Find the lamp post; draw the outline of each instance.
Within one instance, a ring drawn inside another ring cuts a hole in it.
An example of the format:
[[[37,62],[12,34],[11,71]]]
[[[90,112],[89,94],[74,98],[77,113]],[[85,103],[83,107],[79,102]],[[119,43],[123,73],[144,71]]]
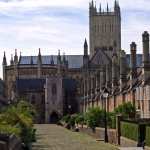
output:
[[[105,107],[104,105],[104,118],[105,132],[105,140],[104,138],[105,143],[108,143],[108,139],[107,128],[107,118],[106,105],[106,101],[109,93],[107,89],[105,88],[103,92],[103,97],[105,102],[104,103]]]
[[[71,115],[71,105],[68,105],[69,115]]]

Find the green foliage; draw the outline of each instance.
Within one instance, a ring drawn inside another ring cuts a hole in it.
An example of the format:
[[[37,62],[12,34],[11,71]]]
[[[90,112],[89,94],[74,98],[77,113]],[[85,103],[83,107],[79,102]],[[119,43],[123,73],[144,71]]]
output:
[[[60,119],[66,123],[68,123],[70,119],[71,116],[70,115],[66,115],[62,117],[64,118]]]
[[[76,119],[77,120],[75,120],[77,124],[84,124],[84,115],[82,114],[77,114]]]
[[[99,108],[100,107],[96,107],[94,108],[90,108],[84,115],[82,114],[76,114],[71,116],[69,115],[64,116],[62,119],[65,123],[67,123],[72,126],[73,125],[76,123],[77,124],[82,124],[82,126],[85,122],[85,124],[93,129],[96,127],[104,127],[105,111]],[[114,111],[115,112],[107,112],[106,115],[107,123],[108,127],[112,128],[116,128],[116,114],[122,114],[123,117],[126,118],[130,117],[130,115],[135,113],[135,107],[129,102],[127,103],[125,103],[117,107]]]
[[[104,115],[104,110],[102,110],[98,107],[94,108],[90,108],[86,114],[85,115],[85,120],[87,125],[93,129],[94,128],[98,126],[104,126],[104,117],[105,113]]]
[[[114,112],[117,114],[123,114],[121,115],[125,118],[129,118],[131,115],[135,114],[136,109],[132,104],[131,102],[127,102],[129,103],[125,103],[121,105],[120,105],[116,108],[115,108]]]
[[[116,114],[113,112],[109,112],[108,115],[108,126],[113,129],[117,128],[116,127]]]
[[[75,114],[74,114],[70,116],[69,125],[72,127],[74,127],[76,122],[77,115]]]
[[[150,146],[150,126],[147,126],[146,129],[146,139],[145,139],[147,147],[148,146]]]
[[[137,141],[138,139],[138,125],[133,123],[123,122],[121,122],[121,136],[123,136],[130,139]]]
[[[18,104],[8,106],[7,109],[3,110],[3,111],[0,115],[0,133],[4,133],[10,135],[10,134],[14,134],[19,137],[21,138],[22,142],[23,142],[27,145],[33,141],[35,140],[35,130],[33,128],[33,119],[35,114],[35,110],[32,105],[27,102],[23,101],[21,101],[17,103]]]
[[[21,133],[21,129],[16,126],[13,126],[13,127],[10,125],[6,124],[2,124],[1,126],[0,124],[0,134],[4,134],[8,135],[13,134],[17,136],[18,137],[19,137]]]

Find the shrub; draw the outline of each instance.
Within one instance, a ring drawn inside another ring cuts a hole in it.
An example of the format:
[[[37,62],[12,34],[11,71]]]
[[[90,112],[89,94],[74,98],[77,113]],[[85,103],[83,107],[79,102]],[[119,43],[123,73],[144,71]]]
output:
[[[5,124],[1,124],[0,127],[0,134],[4,134],[9,135],[13,134],[17,136],[18,137],[20,137],[21,131],[21,129],[17,127],[13,126],[13,128],[11,125]]]
[[[123,114],[121,115],[125,118],[129,118],[129,117],[134,115],[136,110],[135,106],[133,106],[131,102],[127,102],[129,103],[125,103],[121,105],[120,105],[116,108],[115,108],[114,112],[117,114]]]
[[[97,107],[95,108],[90,108],[86,114],[85,115],[85,120],[87,125],[93,129],[95,129],[95,127],[99,126],[103,126],[104,124],[104,111]]]
[[[117,128],[116,127],[116,114],[113,112],[109,112],[107,116],[108,116],[108,126],[113,129]]]
[[[147,147],[148,146],[150,146],[150,126],[147,126],[146,129],[146,139],[145,139]]]
[[[121,122],[121,136],[123,136],[130,139],[137,141],[138,139],[138,124],[131,123],[125,122]]]
[[[33,107],[28,103],[24,101],[21,101],[17,103],[18,104],[8,106],[0,115],[0,132],[3,133],[10,135],[10,134],[14,134],[19,137],[21,138],[22,142],[26,143],[25,144],[25,145],[29,145],[32,141],[35,141],[35,129],[33,127],[33,120],[35,113],[35,111]]]
[[[70,115],[66,115],[62,117],[64,118],[60,119],[66,123],[68,123],[70,119],[71,116]]]
[[[77,114],[76,119],[77,120],[75,120],[77,124],[79,124],[83,125],[84,123],[84,119],[85,121],[84,116],[83,114]]]
[[[69,122],[68,122],[71,127],[74,128],[75,126],[77,116],[78,115],[74,114],[72,115],[71,116]]]

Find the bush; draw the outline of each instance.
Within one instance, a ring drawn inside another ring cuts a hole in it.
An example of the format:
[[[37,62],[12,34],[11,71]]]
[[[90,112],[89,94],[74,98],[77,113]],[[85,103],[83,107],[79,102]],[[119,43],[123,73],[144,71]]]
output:
[[[70,119],[71,116],[69,115],[65,115],[67,116],[63,116],[63,118],[61,120],[66,123],[68,123]]]
[[[137,141],[138,139],[138,124],[131,123],[125,122],[121,122],[121,136],[123,136],[132,140],[133,140]]]
[[[28,104],[30,103],[24,101],[20,101],[20,102],[14,105],[11,105],[6,108],[0,115],[0,133],[8,134],[9,135],[14,134],[18,137],[20,137],[20,138],[25,145],[29,145],[31,142],[35,141],[35,129],[33,127],[33,119],[35,115],[35,111],[31,104]]]
[[[68,122],[71,127],[74,128],[75,126],[77,116],[78,115],[74,114],[70,116],[70,118],[69,122]]]
[[[146,139],[145,139],[147,147],[148,146],[150,146],[150,126],[147,126],[146,129]]]
[[[105,113],[104,115],[104,110],[99,109],[101,108],[95,107],[97,108],[90,108],[86,114],[85,115],[85,119],[86,123],[90,128],[95,129],[95,127],[101,126],[102,128],[104,125],[104,117]]]
[[[113,129],[116,129],[116,115],[113,111],[112,113],[108,113],[108,126]]]
[[[76,119],[76,121],[75,119],[77,126],[79,124],[83,125],[84,123],[84,119],[85,121],[84,116],[83,114],[77,114]]]
[[[67,129],[69,125],[69,129],[70,127],[74,128],[76,122],[77,114],[72,114],[74,115],[68,115],[64,116],[61,120],[67,124]]]
[[[135,114],[136,109],[132,104],[131,102],[127,102],[129,103],[125,103],[121,105],[120,105],[116,108],[115,108],[114,112],[117,114],[123,114],[121,115],[125,118],[129,118],[130,116],[134,116]]]

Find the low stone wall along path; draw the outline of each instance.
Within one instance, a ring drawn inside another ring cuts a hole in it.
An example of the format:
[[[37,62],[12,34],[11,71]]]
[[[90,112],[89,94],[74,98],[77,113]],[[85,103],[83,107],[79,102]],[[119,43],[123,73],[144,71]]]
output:
[[[35,143],[33,143],[32,149],[35,150],[117,150],[117,147],[113,146],[109,144],[105,144],[104,142],[100,142],[87,135],[82,133],[78,133],[70,131],[62,127],[55,125],[35,125],[35,127],[37,130],[37,142]]]

